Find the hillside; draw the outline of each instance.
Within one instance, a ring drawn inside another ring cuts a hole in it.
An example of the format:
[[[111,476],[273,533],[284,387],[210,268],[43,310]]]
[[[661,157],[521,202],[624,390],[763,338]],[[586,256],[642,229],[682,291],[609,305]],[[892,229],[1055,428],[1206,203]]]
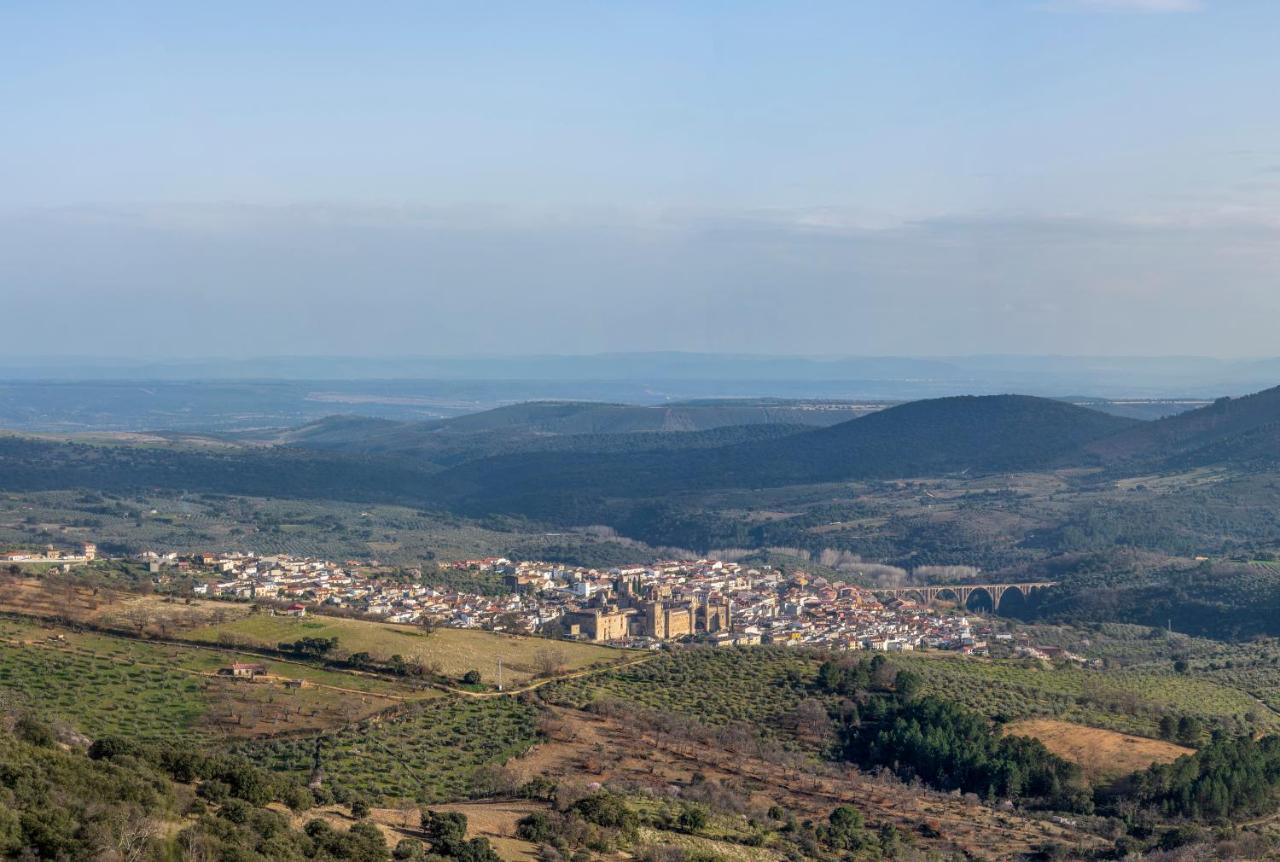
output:
[[[471,441],[454,450],[438,450],[431,456],[409,450],[351,453],[339,450],[309,451],[295,447],[251,447],[222,450],[130,444],[93,445],[16,437],[0,437],[0,479],[5,489],[30,491],[78,488],[118,491],[151,488],[224,493],[444,505],[470,512],[503,512],[576,521],[565,508],[566,499],[579,508],[603,497],[633,499],[719,488],[754,488],[874,478],[898,478],[1035,469],[1075,459],[1082,445],[1133,426],[1135,422],[1058,401],[1024,396],[952,397],[905,404],[833,426],[796,433],[792,426],[762,426],[769,431],[724,429],[673,434],[650,435],[565,435],[555,444],[576,447],[566,451],[518,451],[488,456]],[[359,430],[388,426],[354,420],[347,427]]]
[[[488,438],[498,435],[543,437],[553,435],[592,437],[601,435],[690,433],[737,426],[778,425],[819,427],[838,423],[881,408],[880,404],[854,404],[776,400],[725,400],[654,406],[585,402],[526,402],[442,420],[400,422],[355,416],[333,416],[287,431],[268,439],[281,444],[364,452],[404,452],[439,448],[441,440],[455,440],[460,437]]]
[[[986,472],[1033,469],[1073,455],[1080,445],[1138,424],[1130,420],[1051,399],[1016,395],[967,396],[911,402],[869,416],[764,446],[752,454],[788,466],[787,474],[806,480],[915,476],[968,471]]]
[[[545,430],[547,426],[536,422],[531,426],[514,425],[508,428],[486,428],[481,424],[459,427],[451,423],[399,423],[354,416],[336,416],[289,431],[270,439],[273,444],[312,450],[357,455],[381,455],[412,458],[417,468],[455,465],[472,459],[512,453],[549,451],[593,453],[708,448],[778,438],[807,430],[810,426],[800,423],[767,422],[741,425],[718,425],[702,430],[650,430],[589,432]]]
[[[1208,406],[1133,427],[1117,434],[1093,441],[1086,445],[1086,451],[1111,464],[1147,464],[1185,467],[1218,464],[1246,465],[1280,460],[1280,387],[1276,387],[1240,398],[1220,398]]]
[[[1009,395],[936,399],[905,404],[836,425],[774,440],[701,450],[594,455],[543,453],[483,459],[440,473],[432,484],[441,498],[475,511],[491,509],[549,514],[556,511],[553,496],[573,497],[573,506],[582,506],[581,496],[633,498],[716,488],[748,488],[872,478],[903,478],[967,472],[990,472],[1034,469],[1077,457],[1081,445],[1130,427],[1135,422],[1051,399]]]

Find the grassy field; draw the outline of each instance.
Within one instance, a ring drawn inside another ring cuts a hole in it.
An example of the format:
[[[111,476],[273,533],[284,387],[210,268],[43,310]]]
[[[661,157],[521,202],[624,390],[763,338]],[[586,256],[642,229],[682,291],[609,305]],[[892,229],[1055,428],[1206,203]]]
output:
[[[499,764],[531,747],[537,739],[537,710],[510,697],[478,698],[447,696],[410,706],[404,713],[392,719],[355,724],[323,737],[322,764],[328,782],[377,804],[390,804],[404,800],[426,803],[467,798],[476,769],[488,764]],[[310,774],[315,743],[314,738],[247,742],[235,748],[263,766],[304,779]]]
[[[502,659],[504,680],[508,684],[517,684],[528,680],[537,673],[539,652],[553,651],[562,659],[564,670],[571,671],[616,661],[632,654],[620,650],[587,644],[506,635],[478,630],[438,628],[429,633],[412,626],[317,616],[298,618],[260,614],[185,631],[181,636],[194,641],[275,647],[278,643],[295,641],[301,638],[338,638],[340,653],[368,652],[376,659],[385,660],[398,653],[407,661],[438,668],[444,675],[456,678],[471,670],[478,670],[485,682],[495,682],[498,660]]]
[[[1088,779],[1094,781],[1114,778],[1144,769],[1155,763],[1168,763],[1184,755],[1193,753],[1193,749],[1158,740],[1154,740],[1050,719],[1029,719],[1006,725],[1006,734],[1034,737],[1040,740],[1053,753],[1079,765]]]
[[[422,692],[385,680],[326,671],[319,668],[194,647],[172,646],[0,619],[0,688],[11,703],[72,726],[89,737],[120,733],[144,740],[215,739],[226,736],[250,736],[288,732],[309,732],[334,727],[414,699],[443,696],[436,692]],[[268,677],[252,682],[219,676],[217,670],[237,660],[267,665]],[[303,680],[301,687],[286,686],[285,680]]]

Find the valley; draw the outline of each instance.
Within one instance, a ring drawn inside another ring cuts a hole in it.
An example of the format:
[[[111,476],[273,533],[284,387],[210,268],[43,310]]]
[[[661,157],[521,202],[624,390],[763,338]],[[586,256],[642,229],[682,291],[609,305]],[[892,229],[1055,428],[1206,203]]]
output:
[[[1031,397],[955,398],[863,410],[853,417],[810,403],[663,410],[547,403],[443,420],[327,419],[287,431],[0,438],[0,539],[9,550],[0,587],[0,695],[16,736],[12,756],[49,737],[52,756],[92,771],[109,762],[170,775],[172,799],[199,798],[209,820],[171,819],[170,833],[195,836],[250,797],[264,807],[240,828],[288,829],[312,842],[373,842],[409,855],[442,846],[445,817],[474,851],[512,862],[561,857],[781,862],[785,859],[1104,859],[1165,846],[1270,847],[1270,779],[1238,783],[1242,763],[1271,764],[1280,723],[1280,460],[1270,438],[1280,396],[1271,391],[1153,417]],[[192,773],[174,766],[179,747],[217,758]],[[76,555],[89,542],[100,559]]]

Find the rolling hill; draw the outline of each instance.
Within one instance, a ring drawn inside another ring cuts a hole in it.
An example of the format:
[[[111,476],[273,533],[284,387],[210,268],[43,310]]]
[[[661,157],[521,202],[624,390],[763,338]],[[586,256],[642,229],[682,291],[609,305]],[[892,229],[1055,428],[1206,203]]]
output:
[[[270,442],[306,447],[368,452],[412,451],[433,446],[433,440],[477,435],[570,436],[658,433],[690,433],[734,426],[777,425],[820,427],[835,424],[879,409],[884,405],[776,400],[718,400],[686,403],[658,407],[608,403],[544,401],[515,404],[443,420],[400,422],[355,416],[333,416],[272,436]]]
[[[911,402],[832,426],[770,440],[697,450],[601,454],[535,453],[479,459],[441,473],[433,479],[434,491],[443,499],[474,511],[491,507],[505,511],[545,512],[559,499],[648,497],[694,490],[765,487],[856,479],[916,477],[969,471],[990,472],[1033,469],[1075,460],[1084,444],[1130,428],[1135,421],[1049,399],[1005,394],[1001,396],[968,396]]]
[[[567,433],[533,430],[517,425],[507,428],[460,430],[448,423],[441,427],[429,427],[436,423],[399,423],[353,416],[332,417],[269,439],[274,445],[334,454],[391,457],[411,461],[416,470],[442,468],[485,457],[530,452],[602,453],[707,448],[780,438],[807,430],[812,426],[775,422],[756,424],[716,426],[701,430],[679,431],[620,431],[593,433]]]
[[[1202,408],[1131,427],[1124,431],[1089,442],[1084,447],[1087,453],[1115,466],[1153,466],[1186,467],[1216,465],[1243,466],[1280,461],[1280,386],[1240,398],[1221,398]]]

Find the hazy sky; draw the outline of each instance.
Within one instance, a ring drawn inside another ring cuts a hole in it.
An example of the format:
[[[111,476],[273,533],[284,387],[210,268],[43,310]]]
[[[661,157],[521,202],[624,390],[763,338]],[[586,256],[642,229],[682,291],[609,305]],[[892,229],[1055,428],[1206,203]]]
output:
[[[0,7],[0,353],[137,355],[532,353],[660,349],[842,354],[1085,353],[1275,354],[1280,309],[1280,4],[1267,0],[865,0],[830,2],[232,2],[205,3],[15,0]]]

